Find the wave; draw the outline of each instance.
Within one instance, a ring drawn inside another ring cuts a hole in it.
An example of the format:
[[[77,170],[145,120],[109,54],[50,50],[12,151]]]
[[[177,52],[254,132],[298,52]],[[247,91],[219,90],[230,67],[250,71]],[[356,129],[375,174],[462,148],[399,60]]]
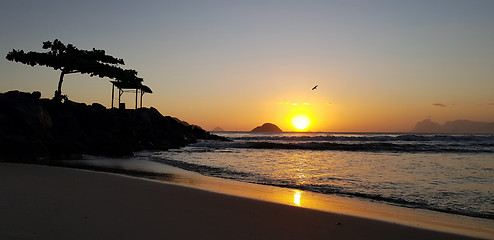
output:
[[[305,135],[301,136],[281,135],[256,135],[252,134],[247,136],[229,136],[232,140],[245,141],[277,141],[300,142],[338,142],[342,141],[349,142],[347,141],[356,142],[394,142],[398,141],[411,142],[470,142],[489,143],[494,144],[494,135],[417,135],[413,134],[393,135],[369,135],[365,134],[353,135]]]
[[[490,219],[494,219],[494,212],[480,212],[470,211],[467,209],[453,208],[445,206],[441,207],[433,203],[427,203],[426,201],[414,200],[408,200],[403,198],[397,197],[393,197],[385,196],[378,194],[374,194],[358,192],[353,192],[337,187],[330,185],[303,185],[289,184],[267,183],[263,183],[255,182],[261,184],[265,184],[280,187],[296,189],[313,192],[324,194],[334,194],[352,197],[355,197],[384,202],[397,205],[403,207],[424,209],[447,213],[473,217]]]
[[[168,159],[159,157],[153,157],[149,156],[150,160],[165,164],[186,170],[195,172],[214,177],[219,177],[229,179],[242,180],[246,180],[253,177],[254,175],[249,173],[241,172],[222,168],[214,167],[203,165]]]
[[[478,135],[444,134],[440,135],[428,134],[344,134],[318,133],[292,133],[270,134],[234,133],[227,134],[224,136],[232,140],[231,142],[213,143],[200,143],[196,146],[227,149],[236,148],[271,149],[325,150],[351,151],[386,152],[425,152],[429,153],[433,152],[444,153],[494,153],[494,135]]]
[[[482,142],[377,142],[326,142],[322,141],[316,142],[306,142],[294,141],[290,142],[272,141],[241,141],[235,140],[231,142],[224,142],[202,141],[190,146],[198,147],[205,151],[228,151],[228,149],[243,148],[259,149],[302,150],[323,150],[346,151],[375,152],[397,152],[416,153],[420,152],[433,153],[494,153],[494,143]]]
[[[481,218],[494,219],[494,212],[486,212],[470,211],[467,209],[446,207],[442,207],[430,202],[422,201],[419,199],[408,199],[398,196],[386,196],[379,194],[368,193],[356,191],[352,191],[346,188],[329,184],[298,184],[288,181],[269,179],[261,176],[257,174],[241,172],[223,168],[215,167],[181,161],[173,160],[157,157],[153,157],[152,160],[183,169],[200,173],[207,176],[217,177],[242,181],[259,184],[295,189],[307,191],[324,194],[335,194],[344,196],[361,198],[389,203],[404,207],[425,209],[448,213]],[[339,181],[348,181],[344,179],[333,179]]]
[[[260,149],[287,149],[310,150],[326,150],[349,151],[389,152],[428,152],[449,153],[447,152],[456,153],[494,153],[494,144],[430,144],[402,144],[382,142],[370,143],[360,143],[348,144],[325,142],[293,143],[258,142],[250,142],[238,145],[237,147]]]

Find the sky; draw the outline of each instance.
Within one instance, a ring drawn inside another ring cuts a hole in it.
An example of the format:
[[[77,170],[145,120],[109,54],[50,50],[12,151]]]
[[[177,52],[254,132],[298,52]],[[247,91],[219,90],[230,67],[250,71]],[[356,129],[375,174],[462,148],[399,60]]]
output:
[[[296,115],[308,115],[312,122],[307,131],[352,132],[409,132],[419,120],[430,119],[439,123],[460,119],[489,122],[494,122],[494,10],[494,1],[482,0],[346,1],[276,0],[229,0],[133,1],[115,0],[57,1],[53,0],[37,1],[3,1],[0,10],[0,74],[0,92],[14,90],[29,91],[41,91],[43,97],[51,98],[57,86],[60,72],[47,67],[38,66],[34,67],[6,60],[5,55],[14,48],[29,51],[43,51],[42,42],[57,39],[83,49],[105,49],[106,53],[125,60],[125,68],[135,69],[154,93],[144,95],[143,106],[156,108],[164,115],[174,116],[208,130],[218,127],[228,130],[247,131],[266,122],[274,123],[286,132],[295,130],[289,121]],[[90,104],[96,101],[110,108],[112,86],[108,79],[79,74],[66,75],[62,90],[71,100]],[[125,92],[123,99],[129,109],[134,107],[134,94]]]

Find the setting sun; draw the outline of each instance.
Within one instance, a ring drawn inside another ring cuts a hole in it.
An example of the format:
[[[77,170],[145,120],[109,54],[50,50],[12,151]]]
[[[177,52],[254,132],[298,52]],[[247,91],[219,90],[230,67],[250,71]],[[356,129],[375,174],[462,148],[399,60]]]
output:
[[[294,117],[293,117],[291,121],[291,123],[296,129],[300,131],[305,130],[308,128],[311,123],[310,118],[305,115],[298,115]]]

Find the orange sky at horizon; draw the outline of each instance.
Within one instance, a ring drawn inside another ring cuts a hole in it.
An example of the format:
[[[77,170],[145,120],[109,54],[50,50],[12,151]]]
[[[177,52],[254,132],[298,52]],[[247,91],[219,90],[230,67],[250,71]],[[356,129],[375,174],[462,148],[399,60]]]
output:
[[[274,123],[286,132],[297,131],[290,122],[293,115],[302,113],[310,117],[312,123],[306,131],[319,132],[406,132],[412,130],[417,122],[429,118],[438,123],[460,119],[466,119],[476,121],[494,121],[494,104],[490,104],[488,98],[485,104],[474,101],[459,104],[453,103],[439,104],[426,99],[415,99],[412,94],[399,96],[391,92],[385,96],[374,96],[371,92],[359,91],[347,91],[351,94],[343,94],[339,91],[341,84],[335,83],[333,89],[326,84],[315,81],[310,82],[293,80],[294,84],[290,86],[272,87],[272,90],[260,97],[250,94],[243,94],[241,99],[235,97],[238,92],[214,96],[204,95],[199,98],[193,96],[196,92],[185,94],[181,96],[171,96],[159,93],[171,91],[167,89],[153,88],[154,94],[144,94],[143,102],[145,107],[155,107],[164,115],[170,115],[209,130],[220,127],[228,131],[250,131],[255,127],[267,122]],[[64,84],[64,93],[68,95],[71,100],[90,104],[97,101],[109,108],[111,103],[111,85],[108,79],[104,79],[77,74],[67,75]],[[20,89],[26,91],[42,90],[42,96],[50,99],[57,83],[58,72],[49,68],[24,66],[17,64],[23,74],[33,72],[39,76],[43,76],[49,79],[50,85]],[[122,100],[129,109],[134,107],[135,97],[134,93],[124,93]],[[320,84],[317,90],[310,90],[315,84]],[[84,88],[89,91],[79,92],[79,88]]]

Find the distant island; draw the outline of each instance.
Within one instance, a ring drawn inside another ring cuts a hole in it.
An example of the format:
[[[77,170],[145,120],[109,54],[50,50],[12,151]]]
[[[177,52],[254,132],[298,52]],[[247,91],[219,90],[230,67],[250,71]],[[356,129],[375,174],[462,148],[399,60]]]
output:
[[[214,132],[223,132],[224,130],[224,129],[220,127],[217,127],[212,130]]]
[[[274,124],[270,123],[265,123],[261,126],[258,126],[249,132],[283,132],[279,127]]]
[[[461,133],[468,134],[466,133],[479,134],[490,134],[494,133],[494,122],[478,122],[466,120],[461,120],[449,121],[442,125],[432,121],[430,119],[426,119],[417,123],[412,132],[417,133]]]

